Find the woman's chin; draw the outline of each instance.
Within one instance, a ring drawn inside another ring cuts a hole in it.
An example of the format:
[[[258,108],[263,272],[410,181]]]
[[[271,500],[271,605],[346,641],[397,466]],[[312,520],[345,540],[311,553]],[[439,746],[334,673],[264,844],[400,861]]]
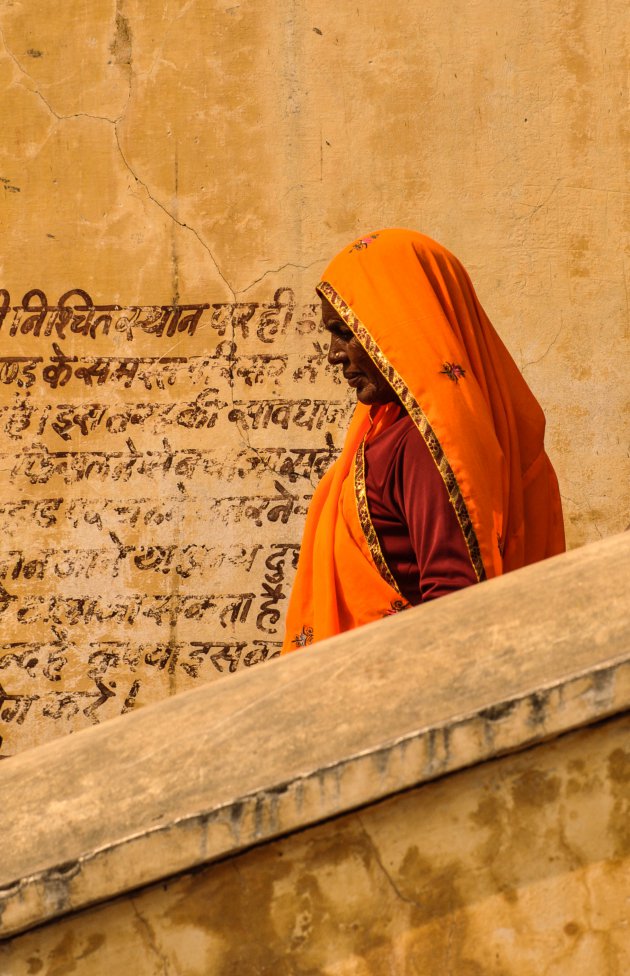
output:
[[[380,405],[398,399],[391,389],[385,391],[369,384],[365,384],[357,388],[357,401],[368,406]]]
[[[379,402],[378,395],[374,391],[368,390],[357,390],[357,401],[364,405],[371,406]]]

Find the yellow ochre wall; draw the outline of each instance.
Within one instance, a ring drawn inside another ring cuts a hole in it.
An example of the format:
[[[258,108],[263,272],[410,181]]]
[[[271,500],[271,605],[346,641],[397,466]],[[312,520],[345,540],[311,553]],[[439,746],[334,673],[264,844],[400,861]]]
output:
[[[0,343],[0,755],[8,755],[192,686],[256,665],[277,654],[305,511],[314,487],[342,442],[352,398],[326,366],[312,290],[327,259],[357,234],[390,225],[412,226],[450,246],[468,267],[484,305],[548,414],[548,449],[560,477],[570,546],[617,532],[628,524],[627,393],[627,99],[622,0],[442,4],[439,0],[334,4],[320,0],[228,3],[186,2],[7,0],[0,9],[1,164]]]
[[[629,722],[627,716],[509,757],[483,764],[223,862],[66,919],[61,919],[0,945],[0,972],[18,976],[103,976],[128,972],[138,976],[235,976],[249,972],[267,976],[423,976],[442,973],[475,976],[626,976],[630,966],[628,915],[630,903],[630,781]]]

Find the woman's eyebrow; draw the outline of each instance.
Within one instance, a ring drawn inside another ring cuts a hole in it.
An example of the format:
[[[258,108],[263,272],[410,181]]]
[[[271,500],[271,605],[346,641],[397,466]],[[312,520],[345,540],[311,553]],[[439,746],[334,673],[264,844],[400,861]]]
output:
[[[333,329],[341,329],[351,331],[349,327],[343,320],[336,318],[337,319],[332,319],[325,323],[325,328],[330,330]]]

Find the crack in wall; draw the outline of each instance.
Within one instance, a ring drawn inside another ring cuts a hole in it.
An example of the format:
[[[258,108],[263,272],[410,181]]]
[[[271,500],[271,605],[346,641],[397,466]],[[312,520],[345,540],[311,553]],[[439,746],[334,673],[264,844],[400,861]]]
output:
[[[157,199],[149,189],[146,183],[139,177],[126,157],[121,145],[117,122],[114,126],[116,143],[122,160],[125,166],[138,185],[142,187],[151,201],[155,204],[177,225],[193,234],[209,256],[216,272],[227,288],[233,301],[236,301],[236,293],[222,272],[209,246],[196,229],[185,222],[180,220],[163,204]]]
[[[546,206],[557,191],[563,180],[563,178],[559,177],[549,193],[547,195],[539,204],[522,204],[526,206],[531,206],[531,210],[527,214],[519,215],[514,215],[515,220],[521,221],[526,220],[531,220],[542,208]]]
[[[305,265],[291,262],[290,261],[277,268],[267,270],[260,276],[245,287],[236,292],[237,297],[241,297],[244,295],[256,285],[263,281],[268,276],[274,274],[279,274],[288,268],[299,270],[308,270],[312,267],[318,264],[323,265],[327,258],[318,258]]]
[[[166,957],[159,947],[157,943],[155,932],[153,928],[145,917],[141,913],[137,906],[134,898],[130,895],[129,900],[134,913],[138,919],[139,925],[146,935],[146,945],[154,954],[161,965],[163,976],[170,976],[171,971],[169,963]]]
[[[393,879],[383,863],[380,853],[374,841],[368,831],[359,813],[356,813],[356,819],[361,830],[374,856],[376,862],[386,880],[398,899],[419,909],[423,907],[419,902],[403,894]]]
[[[529,367],[533,365],[537,365],[545,359],[555,345],[564,329],[564,323],[561,316],[561,322],[560,327],[551,342],[541,356],[534,360],[524,363],[521,367],[521,374]]]
[[[4,31],[0,27],[0,35],[6,54],[13,62],[21,74],[26,78],[33,87],[29,88],[29,91],[40,99],[54,118],[58,121],[77,118],[88,118],[96,120],[105,121],[115,125],[119,119],[114,119],[109,116],[105,116],[84,112],[61,114],[54,109],[48,100],[37,86],[34,80],[22,65],[18,58],[12,52],[6,42]],[[120,119],[126,110],[126,106],[119,117]]]
[[[236,301],[236,293],[222,272],[208,244],[194,227],[177,218],[151,191],[145,182],[139,177],[122,149],[118,126],[123,121],[130,103],[132,87],[132,78],[130,73],[126,103],[119,116],[114,118],[104,115],[82,112],[63,114],[56,111],[37,86],[35,82],[7,45],[3,30],[0,27],[0,35],[7,55],[13,62],[19,71],[30,82],[29,91],[42,101],[53,118],[60,122],[72,119],[83,118],[106,122],[113,126],[115,139],[118,151],[125,167],[138,185],[142,187],[149,199],[165,213],[173,223],[193,234],[207,253],[217,274],[225,285],[233,301]]]

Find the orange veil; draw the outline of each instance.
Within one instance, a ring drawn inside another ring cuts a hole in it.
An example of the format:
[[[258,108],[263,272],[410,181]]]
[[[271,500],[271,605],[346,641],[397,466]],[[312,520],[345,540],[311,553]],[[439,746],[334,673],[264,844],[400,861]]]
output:
[[[359,239],[333,259],[317,289],[350,328],[398,396],[428,446],[456,514],[478,579],[482,581],[565,550],[561,504],[556,476],[544,449],[544,414],[482,308],[465,269],[453,255],[429,237],[407,230],[389,228]],[[367,508],[363,478],[363,446],[365,439],[389,422],[390,404],[372,410],[358,402],[339,458],[319,483],[307,516],[297,572],[288,610],[283,653],[382,617],[406,606],[386,565]]]

